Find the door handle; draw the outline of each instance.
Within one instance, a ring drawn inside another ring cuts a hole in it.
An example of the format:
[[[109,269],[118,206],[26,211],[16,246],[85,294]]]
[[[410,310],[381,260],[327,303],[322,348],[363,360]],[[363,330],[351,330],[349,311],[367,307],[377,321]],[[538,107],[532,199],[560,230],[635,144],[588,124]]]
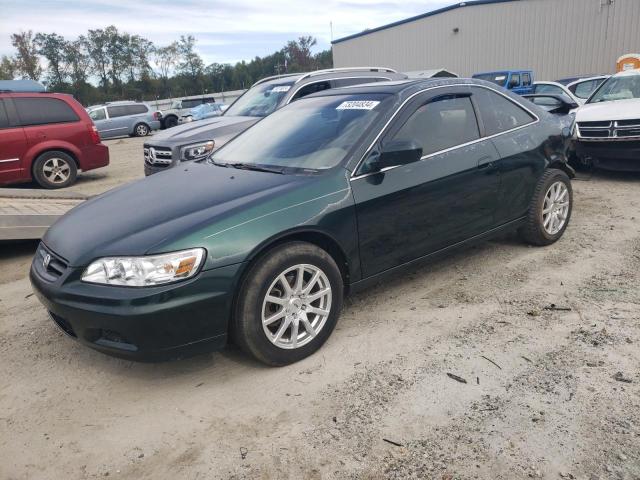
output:
[[[478,160],[477,164],[477,168],[479,169],[483,169],[487,168],[492,167],[494,162],[494,158],[490,156],[486,156],[482,157]]]

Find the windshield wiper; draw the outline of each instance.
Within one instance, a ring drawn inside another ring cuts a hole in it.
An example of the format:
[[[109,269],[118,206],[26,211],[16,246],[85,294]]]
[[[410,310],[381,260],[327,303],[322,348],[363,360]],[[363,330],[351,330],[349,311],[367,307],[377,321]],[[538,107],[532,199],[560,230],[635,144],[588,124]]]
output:
[[[279,169],[265,166],[257,165],[259,164],[244,163],[238,162],[240,163],[228,163],[224,164],[234,168],[248,170],[259,171],[280,174],[284,174],[284,168]]]

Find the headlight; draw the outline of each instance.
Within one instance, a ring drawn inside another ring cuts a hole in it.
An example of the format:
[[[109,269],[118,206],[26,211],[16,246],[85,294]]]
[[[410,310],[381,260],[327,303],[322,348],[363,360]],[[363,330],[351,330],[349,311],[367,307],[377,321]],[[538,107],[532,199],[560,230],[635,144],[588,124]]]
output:
[[[215,143],[214,141],[208,141],[206,142],[189,145],[182,147],[181,152],[181,160],[186,161],[196,160],[204,158],[209,155],[212,151],[214,147]]]
[[[159,285],[186,279],[196,275],[205,257],[205,250],[201,248],[187,250],[165,254],[136,257],[107,257],[96,260],[88,266],[82,275],[82,281],[86,282],[119,286],[142,287]]]

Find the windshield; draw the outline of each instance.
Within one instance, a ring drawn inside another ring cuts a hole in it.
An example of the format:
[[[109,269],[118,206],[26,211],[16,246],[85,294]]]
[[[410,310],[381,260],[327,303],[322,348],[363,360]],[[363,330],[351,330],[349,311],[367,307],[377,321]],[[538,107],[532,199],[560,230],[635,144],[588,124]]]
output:
[[[264,117],[270,114],[276,110],[280,102],[289,90],[293,84],[293,80],[288,82],[274,83],[268,83],[255,86],[250,89],[241,96],[229,107],[225,113],[228,116],[243,116]]]
[[[381,94],[359,94],[308,98],[297,101],[269,116],[217,151],[209,158],[213,163],[234,165],[238,164],[307,170],[324,170],[340,164],[383,110],[381,102],[389,96]]]
[[[477,74],[473,75],[473,78],[488,81],[500,86],[505,86],[508,75],[508,72],[495,72],[493,73]]]
[[[628,76],[612,77],[605,81],[589,100],[587,103],[599,103],[601,102],[640,98],[640,75],[632,75]]]

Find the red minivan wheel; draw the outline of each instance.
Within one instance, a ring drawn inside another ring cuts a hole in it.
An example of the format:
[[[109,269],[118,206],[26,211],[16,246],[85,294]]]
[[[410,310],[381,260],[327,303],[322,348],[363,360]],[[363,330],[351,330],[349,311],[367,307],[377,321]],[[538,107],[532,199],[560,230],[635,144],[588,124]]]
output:
[[[34,163],[33,170],[33,176],[37,183],[43,188],[52,189],[64,188],[74,183],[77,176],[77,167],[75,161],[71,156],[64,152],[58,151],[51,151],[41,154]]]

